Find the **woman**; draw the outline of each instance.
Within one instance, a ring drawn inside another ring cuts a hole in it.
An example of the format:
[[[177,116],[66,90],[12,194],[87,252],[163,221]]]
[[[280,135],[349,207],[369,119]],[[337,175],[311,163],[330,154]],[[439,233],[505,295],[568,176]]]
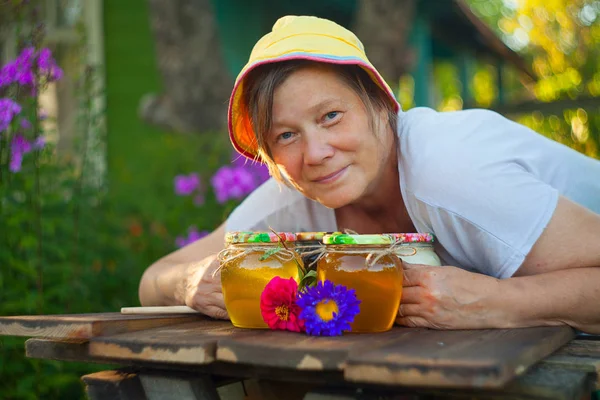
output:
[[[249,62],[238,77],[229,104],[229,130],[232,143],[241,155],[266,162],[273,178],[255,191],[233,212],[225,223],[208,237],[159,260],[146,271],[139,286],[142,305],[165,305],[186,304],[214,317],[227,319],[215,257],[223,247],[224,231],[235,230],[326,231],[349,229],[362,233],[393,232],[433,232],[438,240],[437,251],[446,266],[439,267],[405,264],[405,283],[397,322],[402,325],[448,329],[500,328],[567,324],[587,332],[600,332],[600,163],[487,110],[475,110],[445,113],[423,108],[402,112],[390,89],[366,57],[361,43],[352,33],[328,20],[290,16],[282,18],[254,47]]]

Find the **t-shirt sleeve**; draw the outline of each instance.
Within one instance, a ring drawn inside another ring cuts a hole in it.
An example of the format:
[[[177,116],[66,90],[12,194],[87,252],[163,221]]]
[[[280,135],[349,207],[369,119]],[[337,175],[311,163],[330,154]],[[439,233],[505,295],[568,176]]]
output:
[[[489,197],[494,197],[493,189],[483,197],[481,191],[477,197],[477,204],[463,202],[464,208],[453,210],[423,197],[416,197],[418,212],[428,220],[424,225],[430,226],[442,246],[440,255],[442,259],[455,261],[463,268],[499,278],[510,278],[521,265],[552,217],[559,195],[553,188],[538,188],[532,187],[530,192],[533,196],[531,202],[520,208],[522,203],[513,198],[513,205],[500,204]],[[487,212],[491,217],[485,218]]]
[[[535,150],[536,142],[523,141],[516,130],[521,127],[501,117],[484,114],[476,117],[488,119],[489,123],[495,124],[490,137],[485,137],[483,133],[465,131],[465,136],[446,137],[440,136],[434,145],[419,143],[423,146],[428,146],[429,157],[426,162],[418,162],[412,165],[406,192],[410,204],[409,211],[419,229],[433,231],[442,247],[440,256],[458,263],[460,267],[500,278],[508,278],[516,272],[549,222],[557,205],[559,194],[557,190],[537,177],[530,167],[528,157],[521,157],[524,148],[531,146]],[[448,128],[461,129],[460,125]]]

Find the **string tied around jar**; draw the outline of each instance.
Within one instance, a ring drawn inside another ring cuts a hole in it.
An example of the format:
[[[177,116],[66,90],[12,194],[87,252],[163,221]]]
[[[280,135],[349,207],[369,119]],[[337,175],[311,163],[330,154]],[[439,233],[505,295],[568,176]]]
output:
[[[295,257],[294,251],[286,248],[280,244],[275,247],[267,245],[261,245],[243,246],[246,248],[226,248],[220,251],[217,256],[219,263],[219,267],[213,272],[213,276],[218,272],[219,272],[224,265],[233,261],[241,257],[243,257],[253,252],[263,252],[264,254],[258,259],[262,261],[272,257],[283,263],[293,260]]]
[[[372,249],[369,251],[360,248],[348,249],[334,249],[325,244],[321,244],[314,250],[302,253],[307,256],[317,255],[308,266],[310,268],[328,253],[349,254],[363,254],[368,253],[367,257],[365,261],[368,267],[371,267],[375,264],[382,258],[386,256],[395,255],[399,257],[407,257],[415,255],[418,251],[415,247],[403,245],[405,244],[400,241],[395,241],[395,242],[383,248]],[[403,250],[407,250],[409,252],[403,252]],[[337,245],[329,245],[333,247]],[[347,245],[341,245],[345,247]]]

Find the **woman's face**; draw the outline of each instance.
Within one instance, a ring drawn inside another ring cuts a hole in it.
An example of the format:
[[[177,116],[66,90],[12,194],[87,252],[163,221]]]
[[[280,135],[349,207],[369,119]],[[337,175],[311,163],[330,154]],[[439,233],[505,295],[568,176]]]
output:
[[[317,67],[306,67],[291,74],[274,92],[273,115],[272,127],[266,138],[273,159],[287,179],[304,195],[334,209],[356,202],[374,192],[393,147],[393,139],[389,133],[386,112],[378,113],[382,121],[374,124],[381,131],[373,132],[370,126],[368,113],[359,96],[331,69]]]

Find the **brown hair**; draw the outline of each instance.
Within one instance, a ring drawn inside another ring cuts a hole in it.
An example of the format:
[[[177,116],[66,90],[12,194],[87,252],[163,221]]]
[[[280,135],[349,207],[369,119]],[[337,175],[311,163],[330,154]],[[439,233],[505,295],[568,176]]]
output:
[[[378,86],[364,69],[356,65],[329,64],[305,60],[290,60],[276,63],[266,64],[258,67],[249,72],[244,81],[244,93],[243,102],[249,114],[251,122],[258,144],[258,155],[266,164],[271,175],[278,181],[283,182],[281,174],[273,160],[266,141],[266,135],[270,131],[272,123],[272,113],[274,93],[277,87],[283,83],[291,74],[303,68],[314,66],[331,69],[357,94],[366,108],[371,129],[375,132],[378,127],[377,112],[387,111],[388,121],[393,133],[394,141],[397,145],[397,126],[398,120],[394,105],[387,94]]]

